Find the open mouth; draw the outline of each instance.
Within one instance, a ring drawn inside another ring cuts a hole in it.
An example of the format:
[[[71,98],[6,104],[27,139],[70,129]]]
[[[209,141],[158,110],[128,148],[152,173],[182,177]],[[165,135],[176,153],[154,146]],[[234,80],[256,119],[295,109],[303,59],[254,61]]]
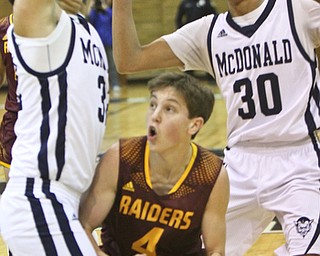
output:
[[[153,137],[157,135],[157,133],[155,127],[151,126],[149,128],[149,133],[148,131],[149,137]]]

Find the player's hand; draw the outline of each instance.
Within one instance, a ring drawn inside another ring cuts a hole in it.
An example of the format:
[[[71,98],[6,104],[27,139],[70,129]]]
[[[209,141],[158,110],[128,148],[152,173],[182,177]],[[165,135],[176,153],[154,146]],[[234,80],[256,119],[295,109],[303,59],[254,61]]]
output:
[[[70,14],[75,14],[79,13],[82,7],[82,0],[58,0],[59,6],[65,11]]]

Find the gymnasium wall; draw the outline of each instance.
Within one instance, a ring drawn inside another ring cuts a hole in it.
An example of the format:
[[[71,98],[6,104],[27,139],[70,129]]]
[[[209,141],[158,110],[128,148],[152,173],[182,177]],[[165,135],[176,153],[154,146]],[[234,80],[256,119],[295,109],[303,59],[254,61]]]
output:
[[[163,35],[175,31],[175,17],[177,10],[179,4],[181,0],[147,0],[149,1],[141,0],[133,0],[133,11],[139,37],[142,43],[147,43]],[[216,7],[219,12],[226,11],[226,5],[225,1],[218,0],[211,2]]]
[[[0,18],[4,17],[5,16],[6,16],[12,12],[12,7],[8,0],[0,0]]]

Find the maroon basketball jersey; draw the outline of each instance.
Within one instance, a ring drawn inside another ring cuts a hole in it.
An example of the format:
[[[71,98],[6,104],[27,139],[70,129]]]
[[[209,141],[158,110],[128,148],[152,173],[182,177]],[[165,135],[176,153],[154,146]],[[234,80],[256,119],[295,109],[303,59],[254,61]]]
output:
[[[129,138],[120,140],[120,166],[116,200],[111,211],[104,222],[101,238],[103,243],[103,250],[111,256],[120,255],[127,256],[145,252],[149,256],[173,256],[202,255],[201,228],[202,217],[210,194],[221,169],[222,160],[209,151],[193,143],[193,157],[180,179],[168,194],[160,196],[155,193],[152,188],[148,163],[149,149],[146,137]]]
[[[2,57],[3,65],[4,63],[6,71],[6,75],[7,89],[8,91],[5,104],[5,109],[6,111],[3,117],[0,128],[0,158],[1,164],[6,164],[10,165],[11,161],[11,149],[14,142],[16,138],[14,131],[14,125],[16,121],[17,117],[17,113],[19,109],[19,105],[17,101],[16,88],[17,90],[17,80],[15,74],[14,67],[11,55],[9,51],[6,32],[8,28],[12,22],[12,15],[0,19],[0,53]]]
[[[2,18],[0,21],[0,35],[1,41],[0,46],[0,50],[4,64],[6,68],[6,76],[8,87],[8,93],[6,101],[5,108],[8,111],[16,112],[19,110],[19,106],[17,102],[16,92],[17,84],[14,68],[11,55],[9,51],[8,46],[6,32],[9,26],[12,22],[12,15],[10,15],[10,16]]]

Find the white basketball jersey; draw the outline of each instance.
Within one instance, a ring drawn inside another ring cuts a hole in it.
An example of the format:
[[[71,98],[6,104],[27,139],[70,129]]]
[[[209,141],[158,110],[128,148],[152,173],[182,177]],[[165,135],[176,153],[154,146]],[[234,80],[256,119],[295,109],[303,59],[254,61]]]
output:
[[[313,133],[320,125],[320,95],[319,91],[320,83],[316,57],[314,49],[320,46],[320,8],[317,2],[309,0],[267,0],[262,6],[253,12],[234,20],[228,12],[215,16],[211,15],[190,24],[170,35],[164,37],[174,52],[182,61],[185,65],[185,69],[199,69],[207,71],[214,76],[226,102],[228,117],[227,125],[228,139],[228,146],[241,145],[283,145],[307,140],[311,137],[315,144],[315,137]],[[247,25],[239,25],[235,21],[253,22]]]
[[[9,45],[16,68],[18,83],[17,93],[21,108],[15,127],[17,138],[12,151],[13,158],[9,177],[40,177],[45,180],[53,180],[58,181],[77,192],[84,192],[92,181],[97,158],[105,130],[107,107],[109,101],[108,68],[107,60],[101,40],[94,28],[81,16],[69,16],[64,11],[56,28],[48,37],[35,39],[23,38],[14,34],[14,26],[8,29]]]

